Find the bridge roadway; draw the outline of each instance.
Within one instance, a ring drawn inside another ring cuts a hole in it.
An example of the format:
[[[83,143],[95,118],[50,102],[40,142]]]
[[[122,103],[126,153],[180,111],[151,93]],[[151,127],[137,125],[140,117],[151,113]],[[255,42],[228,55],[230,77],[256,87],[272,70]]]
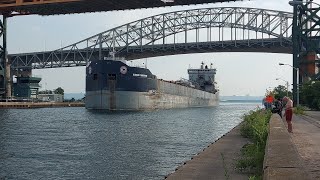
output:
[[[147,8],[160,7],[182,5],[200,4],[211,3],[237,1],[238,0],[196,0],[198,1],[190,0],[0,0],[0,14],[8,16],[17,15],[27,15],[32,14],[45,15],[68,14],[78,13],[93,12],[97,12],[119,10],[136,9]]]
[[[258,52],[281,53],[285,53],[290,54],[292,51],[292,44],[291,39],[287,38],[281,39],[277,38],[271,39],[258,39],[248,40],[226,41],[207,42],[189,43],[167,44],[136,46],[129,46],[125,48],[119,47],[120,51],[116,56],[123,57],[127,60],[139,59],[143,58],[181,54],[199,53],[220,52]],[[75,51],[71,50],[40,52],[20,54],[12,54],[8,56],[12,62],[11,67],[14,69],[31,69],[54,68],[64,67],[85,66],[88,61],[99,60],[99,50],[98,48],[93,51],[90,49],[84,49]],[[102,57],[110,57],[109,52],[112,51],[108,48],[102,48]]]

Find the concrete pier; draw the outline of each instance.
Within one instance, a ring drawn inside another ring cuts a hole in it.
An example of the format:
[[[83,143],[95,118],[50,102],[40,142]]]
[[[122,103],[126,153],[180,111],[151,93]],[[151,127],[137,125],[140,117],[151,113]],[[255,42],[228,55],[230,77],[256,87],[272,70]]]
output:
[[[249,175],[238,172],[235,168],[235,164],[237,160],[240,156],[240,151],[243,146],[248,143],[248,140],[240,135],[240,125],[239,125],[223,136],[215,142],[205,149],[198,155],[192,158],[192,160],[186,162],[173,173],[168,176],[167,179],[172,180],[192,180],[190,179],[199,180],[204,180],[215,179],[219,180],[228,179],[247,180]]]

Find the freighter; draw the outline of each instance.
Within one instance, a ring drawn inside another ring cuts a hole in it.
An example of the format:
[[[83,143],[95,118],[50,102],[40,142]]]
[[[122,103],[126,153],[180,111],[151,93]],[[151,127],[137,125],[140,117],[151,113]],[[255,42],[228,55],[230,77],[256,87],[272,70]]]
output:
[[[86,68],[86,96],[85,105],[87,109],[118,110],[141,110],[164,109],[175,108],[198,107],[214,106],[218,104],[219,100],[219,92],[216,86],[215,77],[216,69],[212,68],[212,63],[209,67],[202,62],[199,69],[188,68],[189,80],[182,79],[177,81],[167,81],[159,79],[146,68],[128,66],[123,60],[98,60],[96,61],[91,61]]]

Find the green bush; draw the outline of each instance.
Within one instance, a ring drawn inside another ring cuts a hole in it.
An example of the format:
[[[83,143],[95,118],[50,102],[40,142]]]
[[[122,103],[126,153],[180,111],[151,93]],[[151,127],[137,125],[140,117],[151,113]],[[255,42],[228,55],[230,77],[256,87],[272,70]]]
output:
[[[298,115],[304,115],[305,113],[306,107],[300,105],[296,107],[293,109],[293,112]]]
[[[236,163],[237,168],[242,171],[247,171],[256,175],[251,178],[256,179],[260,179],[262,172],[264,156],[265,148],[268,135],[268,124],[271,116],[271,112],[265,110],[259,109],[255,111],[251,111],[243,117],[244,121],[242,124],[240,129],[241,135],[250,139],[251,143],[244,146],[241,152],[242,156],[240,160]]]
[[[303,85],[300,92],[301,96],[301,100],[303,104],[304,104],[310,108],[316,110],[320,110],[320,81],[310,81],[304,84]]]
[[[254,176],[256,175],[249,177],[249,180],[262,180],[262,176]]]

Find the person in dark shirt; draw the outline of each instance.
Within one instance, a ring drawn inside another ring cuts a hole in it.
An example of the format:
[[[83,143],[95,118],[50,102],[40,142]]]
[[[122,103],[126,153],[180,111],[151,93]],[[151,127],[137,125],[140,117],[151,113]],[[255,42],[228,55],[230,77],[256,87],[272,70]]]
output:
[[[275,111],[278,115],[279,113],[279,115],[282,119],[282,111],[283,107],[282,106],[282,102],[281,98],[279,98],[275,100],[274,104],[275,108]]]

